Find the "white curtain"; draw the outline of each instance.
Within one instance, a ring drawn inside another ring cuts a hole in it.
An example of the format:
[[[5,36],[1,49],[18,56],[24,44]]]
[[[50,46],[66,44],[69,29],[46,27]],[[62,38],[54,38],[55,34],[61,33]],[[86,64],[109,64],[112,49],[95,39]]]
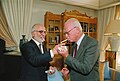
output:
[[[15,46],[15,43],[8,29],[8,25],[4,14],[3,9],[1,5],[1,2],[0,4],[0,39],[3,39],[5,42],[5,47],[8,47]]]
[[[19,42],[21,37],[21,35],[25,34],[27,39],[28,38],[30,37],[31,26],[30,28],[31,24],[32,11],[33,5],[33,0],[1,0],[1,2],[6,18],[8,23],[9,29],[10,32],[17,46],[19,46]]]
[[[108,37],[104,36],[104,34],[106,27],[110,20],[114,18],[115,8],[116,7],[112,7],[104,9],[98,11],[98,38],[100,46],[100,68],[99,66],[100,72],[100,81],[104,81],[104,71],[103,67],[104,69],[104,65],[105,64],[101,63],[105,61],[105,51],[106,47],[108,44]]]
[[[105,61],[105,51],[106,47],[108,44],[108,37],[104,36],[104,33],[107,25],[111,19],[114,19],[115,11],[115,7],[111,7],[109,8],[108,8],[101,10],[98,11],[98,36],[99,34],[98,38],[100,45],[100,61]]]

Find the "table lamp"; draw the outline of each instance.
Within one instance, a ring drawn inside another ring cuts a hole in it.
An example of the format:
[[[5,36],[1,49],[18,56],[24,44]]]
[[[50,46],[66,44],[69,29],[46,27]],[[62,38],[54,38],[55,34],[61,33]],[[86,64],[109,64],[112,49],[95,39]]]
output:
[[[118,51],[120,44],[120,20],[111,20],[108,24],[105,31],[104,35],[107,36],[109,36],[110,44],[111,47],[111,51]]]

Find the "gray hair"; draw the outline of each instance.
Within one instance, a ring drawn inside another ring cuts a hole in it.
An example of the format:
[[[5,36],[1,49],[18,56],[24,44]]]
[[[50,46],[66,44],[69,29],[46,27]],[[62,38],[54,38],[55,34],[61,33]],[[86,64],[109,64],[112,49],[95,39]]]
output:
[[[43,26],[45,25],[41,24],[37,23],[39,24],[34,24],[32,27],[31,32],[34,32],[35,31],[37,26],[40,25],[38,26]]]
[[[34,32],[35,30],[35,26],[38,24],[34,24],[32,27],[31,32]]]

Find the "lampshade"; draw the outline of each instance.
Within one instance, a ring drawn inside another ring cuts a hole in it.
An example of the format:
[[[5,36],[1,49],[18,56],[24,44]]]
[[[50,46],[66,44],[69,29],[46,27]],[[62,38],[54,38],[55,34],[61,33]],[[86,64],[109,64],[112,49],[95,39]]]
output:
[[[104,36],[105,35],[106,35],[119,34],[120,32],[120,20],[111,20],[107,26],[105,32]]]
[[[107,36],[111,36],[109,38],[110,41],[111,51],[118,51],[120,44],[120,35],[119,37],[120,31],[120,20],[111,20],[107,26],[106,31],[105,29],[105,34],[103,35]]]

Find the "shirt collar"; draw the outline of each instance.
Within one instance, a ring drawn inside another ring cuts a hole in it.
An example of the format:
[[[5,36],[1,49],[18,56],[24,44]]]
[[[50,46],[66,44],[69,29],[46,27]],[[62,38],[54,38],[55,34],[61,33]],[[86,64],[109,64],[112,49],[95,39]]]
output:
[[[38,46],[40,45],[38,44],[43,44],[41,43],[39,43],[39,42],[32,38],[32,39],[37,45]]]
[[[85,34],[83,32],[83,34],[77,42],[76,42],[78,46],[80,45],[83,38],[84,38]]]

